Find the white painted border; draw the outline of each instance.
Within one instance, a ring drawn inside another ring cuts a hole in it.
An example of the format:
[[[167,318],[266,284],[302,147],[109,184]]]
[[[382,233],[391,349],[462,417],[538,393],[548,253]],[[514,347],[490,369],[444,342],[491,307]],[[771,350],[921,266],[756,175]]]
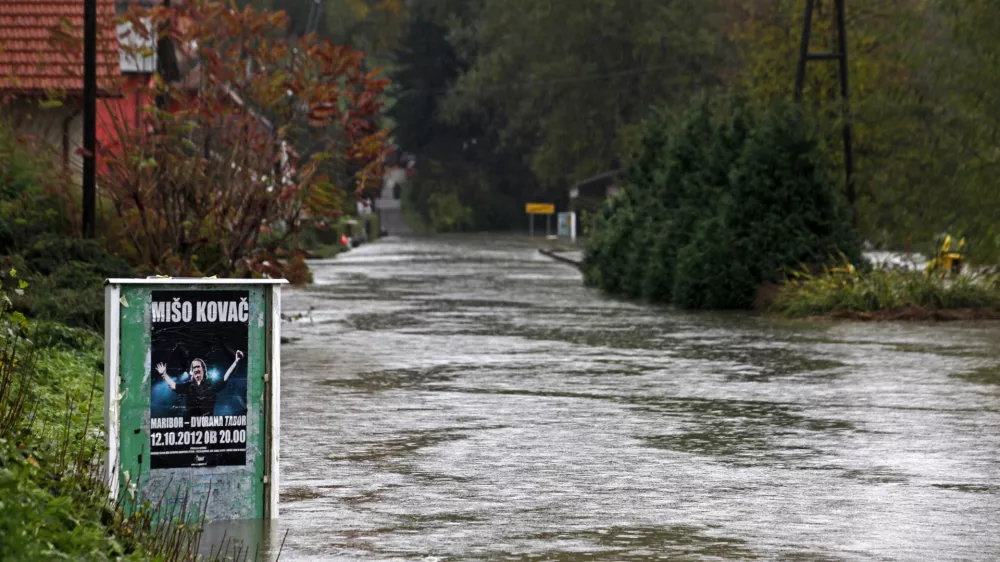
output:
[[[120,383],[120,302],[121,290],[118,284],[107,284],[105,288],[105,339],[104,408],[106,440],[105,465],[105,476],[112,500],[116,499],[119,491],[119,476],[118,472],[120,448],[120,399],[119,395]]]
[[[281,285],[275,284],[270,287],[269,302],[270,310],[268,327],[270,339],[269,343],[270,361],[268,377],[270,389],[267,399],[268,407],[268,457],[267,462],[268,490],[266,518],[276,520],[279,516],[279,483],[280,410],[281,380],[280,373],[281,359],[280,355],[281,341]]]
[[[241,279],[225,278],[221,279],[213,278],[116,278],[106,280],[104,284],[109,285],[142,284],[140,285],[277,285],[288,284],[288,280],[284,279]]]

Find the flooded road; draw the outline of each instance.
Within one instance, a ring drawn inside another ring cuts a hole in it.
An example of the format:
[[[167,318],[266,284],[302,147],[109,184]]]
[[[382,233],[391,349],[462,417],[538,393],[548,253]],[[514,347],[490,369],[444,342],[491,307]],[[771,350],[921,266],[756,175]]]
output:
[[[851,560],[996,560],[1000,552],[1000,324],[956,325],[864,324],[785,322],[739,314],[690,314],[610,299],[583,287],[577,270],[542,256],[526,240],[501,237],[387,239],[313,266],[316,285],[284,292],[284,313],[301,317],[285,322],[283,351],[281,533],[289,530],[280,560],[669,560],[766,559]]]

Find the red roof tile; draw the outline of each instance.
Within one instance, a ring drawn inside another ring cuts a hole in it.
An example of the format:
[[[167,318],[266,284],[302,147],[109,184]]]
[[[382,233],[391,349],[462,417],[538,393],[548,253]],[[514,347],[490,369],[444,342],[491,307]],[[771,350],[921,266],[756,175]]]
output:
[[[0,0],[0,92],[37,94],[45,90],[64,90],[68,93],[81,93],[83,88],[83,64],[82,45],[84,0]],[[105,92],[114,91],[120,75],[118,45],[116,33],[114,0],[97,0],[98,21],[97,70],[98,88]],[[59,28],[66,29],[77,42],[59,41]]]

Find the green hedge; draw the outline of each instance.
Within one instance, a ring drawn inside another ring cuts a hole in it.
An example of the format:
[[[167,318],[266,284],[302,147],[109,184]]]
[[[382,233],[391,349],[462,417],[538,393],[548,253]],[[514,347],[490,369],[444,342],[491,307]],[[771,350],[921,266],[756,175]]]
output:
[[[736,309],[752,307],[756,289],[764,283],[780,281],[788,269],[825,263],[843,254],[860,264],[860,248],[823,152],[812,135],[812,127],[794,105],[759,107],[735,97],[722,99],[701,99],[678,120],[661,110],[645,123],[641,147],[624,174],[623,191],[607,202],[590,227],[584,267],[586,282],[609,292],[697,309]]]

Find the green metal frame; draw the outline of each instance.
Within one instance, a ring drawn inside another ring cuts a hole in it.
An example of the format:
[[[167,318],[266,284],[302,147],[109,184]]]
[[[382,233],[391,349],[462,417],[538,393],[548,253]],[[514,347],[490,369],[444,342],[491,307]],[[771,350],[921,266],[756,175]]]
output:
[[[193,518],[204,515],[210,520],[260,519],[268,516],[267,467],[270,447],[267,426],[269,400],[267,375],[272,353],[268,342],[270,302],[268,287],[261,285],[125,285],[121,286],[120,331],[120,357],[118,445],[118,486],[126,506],[133,508],[147,501],[154,505],[179,506],[187,499],[186,515]],[[149,446],[151,365],[150,354],[151,332],[150,294],[157,290],[248,290],[250,295],[250,319],[247,356],[247,467],[194,468],[150,470]]]

